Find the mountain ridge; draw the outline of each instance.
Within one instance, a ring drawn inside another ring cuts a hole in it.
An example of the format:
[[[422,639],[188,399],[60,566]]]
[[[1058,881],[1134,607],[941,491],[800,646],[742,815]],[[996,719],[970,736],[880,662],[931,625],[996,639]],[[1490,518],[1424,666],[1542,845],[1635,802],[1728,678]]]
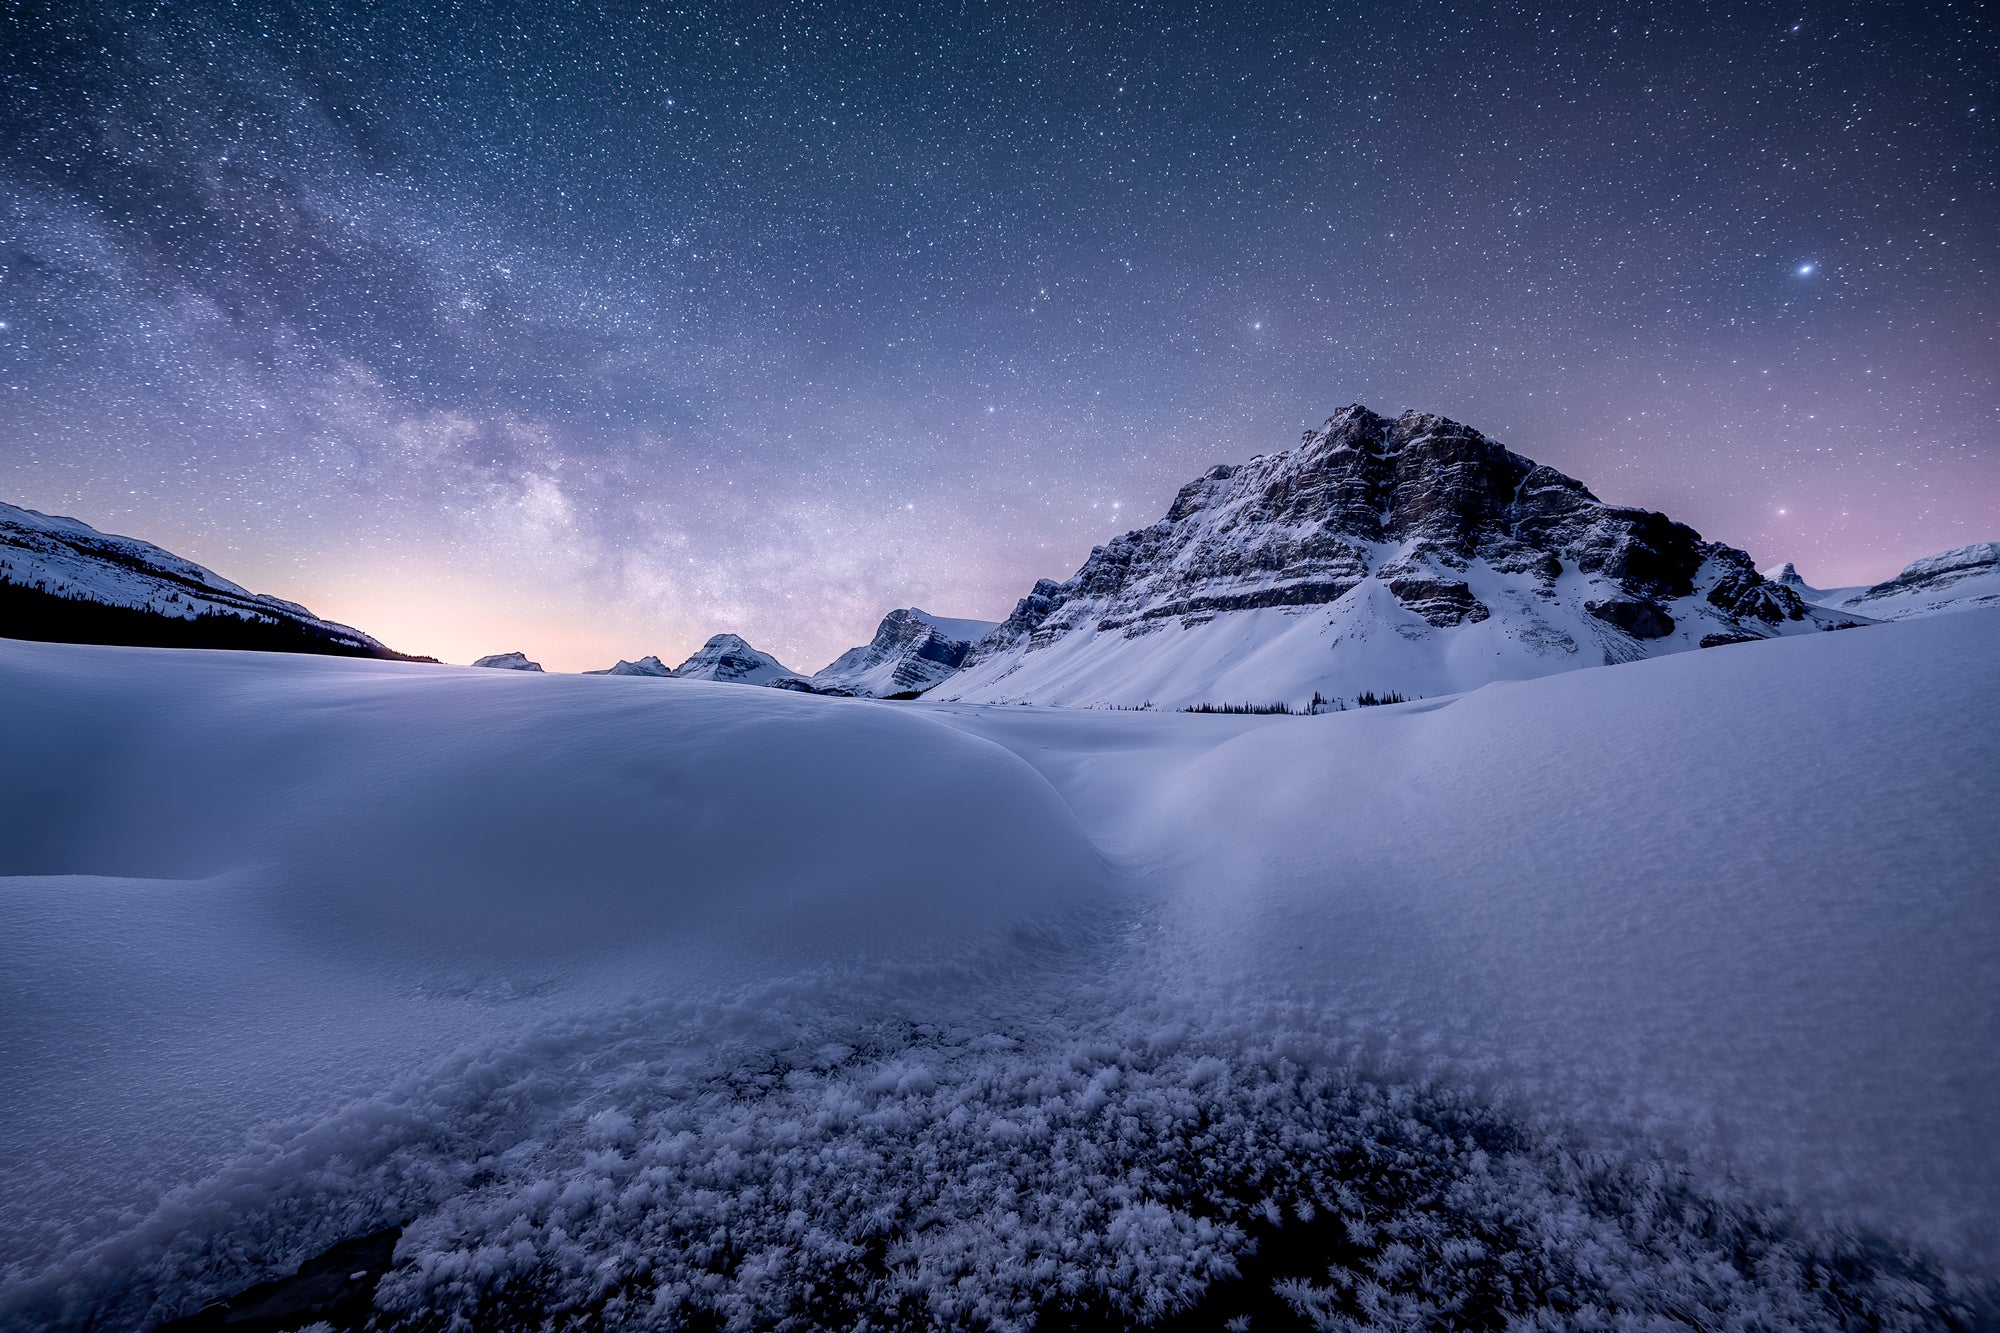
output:
[[[250,591],[194,562],[141,539],[103,532],[79,520],[0,503],[0,635],[16,638],[139,646],[226,648],[368,657],[428,663],[436,659],[399,653],[354,627],[319,618],[300,604]]]
[[[1817,607],[1758,573],[1751,558],[1655,511],[1605,504],[1576,479],[1515,453],[1470,427],[1435,414],[1409,411],[1391,419],[1352,403],[1287,450],[1213,468],[1179,490],[1163,519],[1098,546],[1068,581],[1040,580],[957,672],[926,696],[943,700],[1133,706],[1354,696],[1366,690],[1432,694],[1685,649],[1860,622]]]

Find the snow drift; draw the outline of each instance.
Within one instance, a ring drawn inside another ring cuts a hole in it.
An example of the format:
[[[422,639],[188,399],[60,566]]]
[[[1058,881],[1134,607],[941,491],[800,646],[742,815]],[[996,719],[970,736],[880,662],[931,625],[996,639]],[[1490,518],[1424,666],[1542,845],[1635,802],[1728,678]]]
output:
[[[704,994],[862,959],[907,966],[942,950],[1005,946],[1010,931],[1089,904],[1104,880],[1099,857],[1049,785],[1008,751],[887,706],[836,707],[779,691],[326,660],[0,642],[0,1101],[7,1264],[41,1261],[115,1227],[121,1212],[218,1168],[255,1125],[283,1116],[319,1117],[472,1039],[631,994]]]
[[[1975,1328],[1995,1320],[1997,1061],[2000,714],[1985,681],[2000,650],[2000,613],[1977,613],[1717,649],[1312,719],[883,704],[721,686],[0,643],[0,1010],[0,1187],[9,1199],[0,1323],[104,1327],[185,1311],[385,1222],[409,1223],[379,1304],[410,1327],[796,1321],[1030,1328],[1041,1316],[1132,1323],[1211,1299],[1276,1224],[1323,1239],[1265,1278],[1267,1296],[1313,1327],[1514,1327]]]

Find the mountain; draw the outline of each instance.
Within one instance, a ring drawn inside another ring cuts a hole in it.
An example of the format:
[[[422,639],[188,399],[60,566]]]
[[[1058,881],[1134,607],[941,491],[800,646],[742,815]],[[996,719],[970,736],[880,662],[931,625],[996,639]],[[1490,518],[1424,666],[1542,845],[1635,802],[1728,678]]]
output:
[[[803,680],[800,675],[735,634],[723,633],[714,637],[671,672],[677,678],[766,685],[785,679]]]
[[[756,649],[735,634],[717,634],[677,668],[669,668],[656,656],[644,656],[636,662],[621,660],[612,667],[583,674],[700,680],[765,686],[797,692],[845,695],[852,692],[830,683],[824,687],[793,672],[771,656]]]
[[[1855,617],[1811,606],[1797,592],[1761,577],[1748,555],[1655,512],[1606,504],[1573,478],[1514,453],[1474,429],[1432,414],[1407,412],[1393,420],[1353,404],[1290,450],[1212,469],[1180,491],[1163,520],[1098,547],[1067,582],[1042,581],[928,698],[1079,706],[1311,701],[1391,691],[1423,696],[1696,648],[1859,623]]]
[[[1793,591],[1808,604],[1819,606],[1836,606],[1846,598],[1868,590],[1867,585],[1834,589],[1819,589],[1807,584],[1791,562],[1785,562],[1775,567],[1762,571],[1764,577]]]
[[[1772,576],[1812,605],[1863,615],[1875,620],[1893,620],[2000,605],[2000,543],[1989,542],[1960,547],[1912,562],[1893,578],[1873,586],[1824,590],[1808,587],[1789,562],[1779,567]]]
[[[969,655],[974,644],[998,627],[996,622],[937,617],[915,607],[891,611],[881,622],[870,643],[849,650],[812,678],[815,686],[840,688],[856,695],[878,697],[928,689],[953,674]]]
[[[538,663],[530,660],[521,652],[509,652],[481,657],[471,664],[475,667],[539,673],[543,671],[543,667]]]
[[[610,668],[588,671],[583,674],[669,678],[677,674],[674,669],[667,667],[658,656],[648,655],[634,662],[621,659]]]
[[[145,541],[99,531],[79,521],[0,503],[0,638],[166,647],[231,648],[426,661],[400,654],[352,627],[320,619],[302,605],[250,592],[201,566]]]

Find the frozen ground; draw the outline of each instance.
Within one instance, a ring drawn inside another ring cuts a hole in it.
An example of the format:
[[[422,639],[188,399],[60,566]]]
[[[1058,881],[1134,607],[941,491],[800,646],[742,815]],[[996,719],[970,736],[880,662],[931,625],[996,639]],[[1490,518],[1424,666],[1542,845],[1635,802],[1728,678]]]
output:
[[[2000,836],[1991,812],[2000,789],[1999,612],[1718,649],[1310,720],[883,704],[750,689],[290,658],[0,643],[0,1326],[121,1326],[189,1309],[384,1222],[410,1223],[381,1302],[419,1328],[578,1312],[640,1328],[700,1309],[744,1328],[791,1318],[1025,1325],[1055,1307],[1150,1319],[1227,1277],[1269,1222],[1339,1227],[1340,1242],[1282,1289],[1288,1308],[1319,1327],[1401,1327],[1541,1308],[1549,1326],[1823,1327],[1853,1316],[1908,1329],[1988,1321],[2000,1250]]]

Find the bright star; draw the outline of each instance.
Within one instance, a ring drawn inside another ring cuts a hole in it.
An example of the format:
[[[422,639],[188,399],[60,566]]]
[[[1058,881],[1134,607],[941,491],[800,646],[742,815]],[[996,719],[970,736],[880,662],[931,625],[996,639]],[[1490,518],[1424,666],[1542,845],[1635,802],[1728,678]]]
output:
[[[1800,264],[1795,271],[1797,276],[1804,277],[1810,276],[1815,270],[1816,265],[1809,262]]]

